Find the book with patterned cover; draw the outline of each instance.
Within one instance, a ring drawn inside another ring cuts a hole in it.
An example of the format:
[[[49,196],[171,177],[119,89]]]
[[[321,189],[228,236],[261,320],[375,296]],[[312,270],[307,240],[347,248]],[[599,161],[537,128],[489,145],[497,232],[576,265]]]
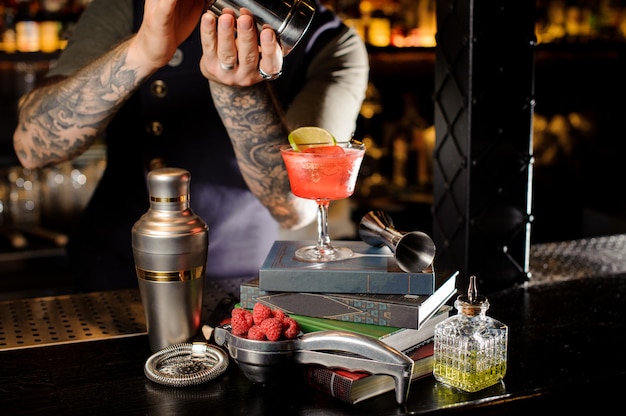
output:
[[[326,293],[288,292],[263,291],[259,287],[259,279],[255,278],[240,285],[240,303],[242,307],[252,309],[255,303],[260,302],[274,309],[280,309],[289,314],[293,314],[360,323],[417,329],[457,292],[456,285],[457,272],[452,273],[437,271],[435,290],[431,295],[366,294]]]

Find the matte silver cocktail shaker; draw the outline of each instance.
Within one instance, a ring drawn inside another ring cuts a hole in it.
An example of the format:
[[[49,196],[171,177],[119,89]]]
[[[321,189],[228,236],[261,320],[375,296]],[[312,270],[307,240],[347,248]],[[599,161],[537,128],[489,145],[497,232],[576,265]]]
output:
[[[208,248],[208,225],[189,208],[189,191],[190,173],[184,169],[174,168],[159,168],[148,173],[148,186],[150,198],[150,208],[132,227],[132,245],[141,298],[143,303],[151,350],[156,351],[175,343],[186,342],[198,332],[201,320],[203,290]]]
[[[312,0],[283,0],[279,1],[275,0],[258,1],[252,0],[211,0],[207,2],[207,9],[220,16],[225,8],[230,9],[239,17],[241,8],[246,8],[251,12],[255,19],[259,32],[265,23],[274,29],[280,41],[284,56],[287,55],[296,45],[308,28],[313,18],[315,11],[315,2]]]

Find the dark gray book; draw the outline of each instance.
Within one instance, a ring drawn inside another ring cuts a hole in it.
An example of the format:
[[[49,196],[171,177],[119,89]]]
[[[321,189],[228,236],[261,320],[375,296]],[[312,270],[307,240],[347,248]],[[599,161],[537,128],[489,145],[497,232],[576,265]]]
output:
[[[297,248],[315,243],[308,241],[280,241],[275,241],[259,271],[259,288],[268,291],[325,293],[394,294],[431,295],[435,288],[435,275],[432,266],[420,273],[406,273],[399,268],[390,249],[386,247],[373,247],[362,241],[334,241],[333,245],[348,247],[355,252],[353,257],[342,261],[319,263],[302,262],[293,257]]]
[[[289,314],[382,326],[418,329],[457,292],[456,283],[458,272],[450,273],[440,271],[436,272],[436,289],[432,295],[349,294],[339,293],[278,292],[260,290],[259,285],[259,279],[257,278],[240,285],[240,303],[242,307],[252,309],[255,303],[260,302],[274,309],[280,309]]]

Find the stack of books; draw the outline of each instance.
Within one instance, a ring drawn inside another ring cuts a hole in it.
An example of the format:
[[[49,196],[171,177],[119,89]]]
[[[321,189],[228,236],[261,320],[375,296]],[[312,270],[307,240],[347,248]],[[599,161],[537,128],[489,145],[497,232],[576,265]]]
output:
[[[298,321],[304,333],[325,330],[343,330],[373,337],[414,359],[412,381],[432,374],[433,358],[433,341],[435,325],[448,317],[452,308],[446,304],[456,293],[457,272],[434,271],[432,267],[420,273],[406,273],[398,267],[390,250],[385,247],[377,248],[358,241],[338,241],[333,244],[351,247],[356,256],[348,260],[329,263],[305,263],[293,259],[294,249],[310,243],[299,241],[276,241],[259,272],[259,277],[240,285],[240,306],[251,310],[258,301],[274,309],[282,310]],[[305,376],[309,385],[340,400],[353,404],[395,389],[392,377],[312,365],[305,368]]]

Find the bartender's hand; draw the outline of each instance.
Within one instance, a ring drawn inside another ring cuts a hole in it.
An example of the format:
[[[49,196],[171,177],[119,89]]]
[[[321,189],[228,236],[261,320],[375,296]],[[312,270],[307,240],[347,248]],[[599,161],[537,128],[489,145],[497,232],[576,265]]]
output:
[[[141,25],[131,44],[129,54],[138,58],[142,64],[155,69],[161,68],[171,60],[177,48],[193,31],[204,10],[205,0],[146,0],[144,7],[144,17]]]
[[[226,11],[218,18],[211,12],[206,12],[202,17],[200,29],[203,53],[200,63],[201,72],[208,80],[231,86],[249,86],[261,82],[263,78],[260,73],[259,68],[266,74],[271,75],[281,73],[283,62],[283,54],[275,32],[271,27],[263,28],[259,37],[255,21],[249,11],[241,8],[239,19]]]

